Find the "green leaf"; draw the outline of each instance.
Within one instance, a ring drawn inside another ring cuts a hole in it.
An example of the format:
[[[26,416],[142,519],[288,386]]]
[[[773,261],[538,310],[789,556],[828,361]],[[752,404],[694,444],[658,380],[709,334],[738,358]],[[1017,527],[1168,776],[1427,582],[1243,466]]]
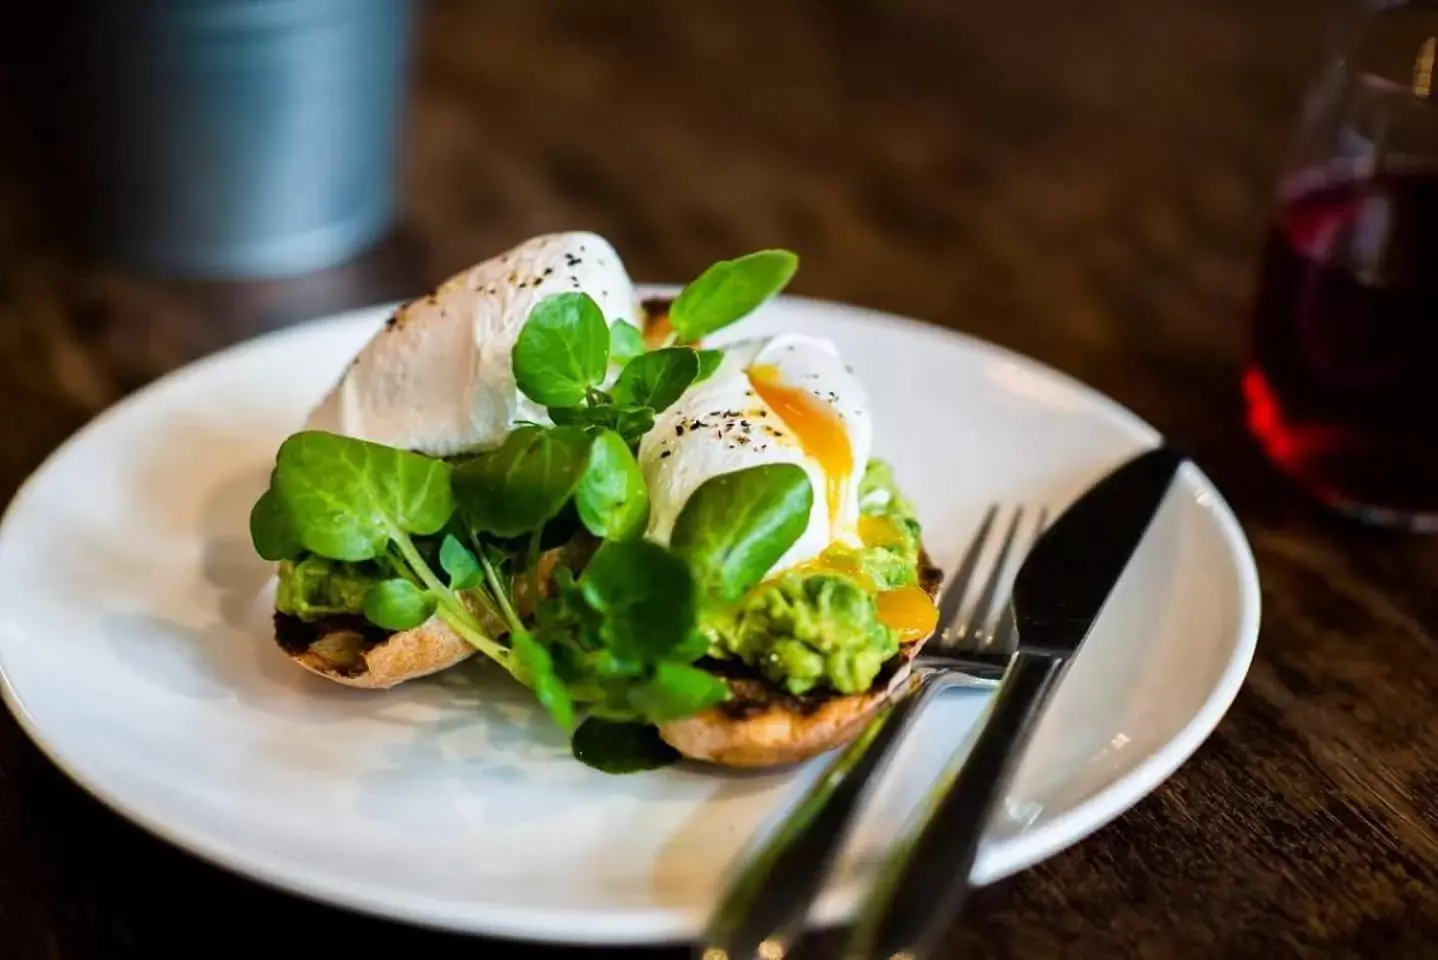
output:
[[[630,679],[641,676],[645,671],[645,666],[641,661],[616,657],[610,650],[601,650],[592,657],[591,667],[595,675],[607,680]]]
[[[630,689],[628,693],[629,704],[652,722],[659,723],[692,715],[727,699],[729,695],[729,688],[722,679],[702,669],[684,664],[662,661],[657,667],[653,677],[644,685]]]
[[[665,659],[689,637],[695,625],[697,606],[696,588],[688,566],[679,556],[649,541],[637,539],[625,541],[607,540],[593,557],[580,578],[581,593],[590,606],[602,616],[597,627],[601,641],[618,657],[655,661]]]
[[[642,333],[638,328],[624,320],[617,320],[610,328],[610,340],[609,357],[610,361],[622,365],[645,352],[646,348]]]
[[[703,589],[725,601],[737,600],[766,575],[806,530],[813,503],[813,488],[805,471],[795,464],[767,464],[713,477],[694,490],[678,516],[671,537],[671,548],[686,560]]]
[[[797,270],[798,256],[787,250],[764,250],[714,264],[683,289],[670,308],[670,321],[681,342],[692,343],[745,317],[786,286]]]
[[[653,428],[655,417],[654,409],[646,406],[622,407],[612,403],[602,403],[591,406],[559,407],[548,408],[548,413],[555,424],[582,427],[591,433],[606,429],[618,431],[631,448],[636,447],[643,435]]]
[[[520,630],[511,635],[512,648],[522,667],[522,679],[530,685],[538,700],[560,728],[567,733],[574,727],[574,706],[566,685],[555,671],[553,661],[548,651],[527,632]]]
[[[654,726],[649,725],[614,721],[591,717],[576,730],[572,742],[572,751],[575,758],[589,766],[606,773],[621,774],[660,768],[673,764],[681,758],[679,752],[662,740]]]
[[[605,430],[594,437],[590,449],[588,463],[575,492],[576,505],[581,519],[588,530],[601,539],[627,539],[642,533],[649,519],[650,501],[642,472],[626,441],[617,432]]]
[[[697,351],[698,371],[695,381],[696,383],[704,381],[714,374],[722,363],[724,358],[724,351],[717,349],[706,349]]]
[[[517,338],[512,355],[512,366],[517,386],[530,399],[543,405],[564,407],[580,404],[589,389],[604,380],[608,361],[610,334],[599,306],[586,293],[566,293],[550,296],[535,306]]]
[[[694,350],[684,347],[673,347],[646,353],[629,361],[614,384],[612,393],[617,404],[630,407],[647,406],[659,413],[676,401],[694,381],[699,372],[699,360]]]
[[[624,409],[612,403],[605,402],[592,405],[560,408],[548,408],[549,416],[557,426],[578,426],[590,431],[615,428]]]
[[[258,555],[268,561],[277,561],[297,559],[304,553],[304,549],[277,493],[271,487],[264,492],[253,506],[249,521],[252,542]]]
[[[367,620],[383,628],[395,631],[403,631],[419,626],[433,615],[437,606],[436,599],[408,580],[400,578],[379,581],[366,592],[363,603],[363,611]]]
[[[455,510],[450,482],[451,467],[443,461],[352,438],[308,430],[286,439],[278,454],[274,488],[304,549],[335,560],[361,561],[382,555],[393,538],[407,534],[428,535],[440,531]]]
[[[696,629],[679,645],[672,650],[668,658],[673,661],[683,663],[691,663],[706,655],[710,648],[710,639],[701,631]]]
[[[453,476],[454,495],[460,514],[474,531],[507,538],[531,533],[560,512],[573,493],[585,468],[590,438],[575,425],[554,428],[522,427],[513,431],[499,449],[455,469]]]
[[[611,427],[617,422],[618,408],[611,404],[598,404],[594,405],[580,405],[564,407],[547,407],[547,413],[554,424],[560,426],[601,427]]]
[[[439,560],[441,567],[450,578],[450,588],[456,590],[464,590],[472,588],[480,583],[484,576],[483,569],[472,552],[452,534],[447,534],[442,541],[439,553]]]
[[[652,407],[642,406],[620,410],[615,428],[631,448],[637,447],[642,437],[653,428],[655,421],[655,411]]]

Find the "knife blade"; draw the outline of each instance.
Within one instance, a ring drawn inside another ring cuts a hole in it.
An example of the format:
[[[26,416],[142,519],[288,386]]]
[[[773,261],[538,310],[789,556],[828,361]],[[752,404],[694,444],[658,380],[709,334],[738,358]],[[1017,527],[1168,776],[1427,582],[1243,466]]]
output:
[[[888,857],[843,953],[848,960],[923,960],[956,917],[969,889],[969,878],[982,833],[1065,667],[1089,633],[1159,509],[1185,456],[1166,444],[1132,458],[1090,487],[1039,539],[1017,573],[1011,599],[1019,646],[972,747]]]
[[[1150,525],[1184,456],[1167,445],[1136,456],[1089,488],[1041,536],[1020,567],[1011,594],[1020,650],[1072,655],[1085,638]]]

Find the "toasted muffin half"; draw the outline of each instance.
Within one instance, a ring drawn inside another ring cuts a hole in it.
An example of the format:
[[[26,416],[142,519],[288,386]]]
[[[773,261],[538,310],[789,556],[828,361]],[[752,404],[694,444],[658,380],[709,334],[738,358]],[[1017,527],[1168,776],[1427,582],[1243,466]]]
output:
[[[800,696],[792,695],[759,676],[757,672],[737,661],[704,660],[697,664],[725,678],[733,695],[728,701],[692,716],[659,725],[660,736],[683,755],[694,760],[736,767],[760,767],[796,763],[844,744],[856,737],[873,715],[911,678],[910,664],[928,638],[905,643],[876,678],[869,690],[858,694],[842,694],[829,690],[815,690]],[[942,573],[924,552],[920,553],[919,585],[934,599],[942,583]]]
[[[275,613],[275,640],[292,661],[311,672],[343,685],[365,689],[386,689],[406,681],[435,673],[456,665],[475,653],[475,649],[436,616],[410,630],[393,633],[378,628],[359,616],[337,616],[309,622],[283,613]]]
[[[361,689],[385,689],[453,667],[478,652],[436,615],[417,627],[399,632],[386,631],[357,615],[332,616],[310,621],[277,612],[274,618],[276,642],[293,662],[312,672],[340,684]],[[540,594],[547,597],[556,565],[561,562],[578,569],[595,547],[588,537],[580,537],[565,546],[540,554]],[[471,610],[492,638],[508,632],[503,620],[491,611],[473,606]],[[526,616],[535,608],[526,578],[515,584],[514,603],[519,616]]]

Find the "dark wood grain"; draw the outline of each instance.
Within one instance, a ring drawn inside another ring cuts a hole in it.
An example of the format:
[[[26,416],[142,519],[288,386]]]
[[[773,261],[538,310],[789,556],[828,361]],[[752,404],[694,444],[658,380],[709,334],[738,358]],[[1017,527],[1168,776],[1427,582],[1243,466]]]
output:
[[[400,230],[359,261],[295,282],[237,285],[167,282],[70,254],[61,218],[23,174],[33,145],[17,121],[0,126],[7,171],[0,179],[0,487],[7,494],[64,438],[105,406],[168,370],[234,340],[321,312],[411,293],[520,238],[543,230],[587,226],[610,236],[640,280],[682,279],[717,257],[771,243],[803,251],[797,292],[909,313],[1011,346],[1088,381],[1187,443],[1239,512],[1260,562],[1265,612],[1258,662],[1230,714],[1192,760],[1138,807],[1082,844],[980,895],[970,923],[952,935],[952,957],[1438,957],[1438,657],[1438,541],[1363,532],[1313,510],[1269,470],[1241,431],[1236,381],[1253,263],[1285,142],[1319,50],[1325,8],[1300,0],[1029,0],[1020,4],[932,0],[792,0],[788,3],[450,0],[425,9],[407,145],[406,213]],[[314,906],[235,879],[145,836],[71,786],[6,718],[0,718],[0,955],[17,958],[192,956],[219,940],[263,954],[325,949],[330,955],[549,956],[558,952],[415,931]]]

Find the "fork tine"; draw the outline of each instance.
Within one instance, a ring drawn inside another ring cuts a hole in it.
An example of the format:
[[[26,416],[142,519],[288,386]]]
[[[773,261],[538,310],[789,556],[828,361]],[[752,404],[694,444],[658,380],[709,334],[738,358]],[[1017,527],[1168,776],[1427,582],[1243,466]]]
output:
[[[1000,587],[1024,512],[1023,507],[1017,507],[989,576],[969,618],[969,628],[964,639],[969,648],[988,651],[994,639],[994,634],[985,629],[994,619]]]
[[[988,508],[980,525],[970,541],[969,545],[953,577],[945,588],[941,597],[938,623],[944,626],[944,634],[936,639],[943,643],[955,641],[966,633],[959,623],[959,615],[973,575],[998,513],[998,504],[993,504]]]
[[[1016,648],[1017,636],[1014,613],[1012,603],[1006,599],[1003,604],[1003,611],[991,641],[993,649],[1002,653],[1011,653]],[[1048,519],[1048,507],[1041,507],[1034,531],[1025,549],[1019,556],[1026,556],[1034,547],[1046,528]]]

